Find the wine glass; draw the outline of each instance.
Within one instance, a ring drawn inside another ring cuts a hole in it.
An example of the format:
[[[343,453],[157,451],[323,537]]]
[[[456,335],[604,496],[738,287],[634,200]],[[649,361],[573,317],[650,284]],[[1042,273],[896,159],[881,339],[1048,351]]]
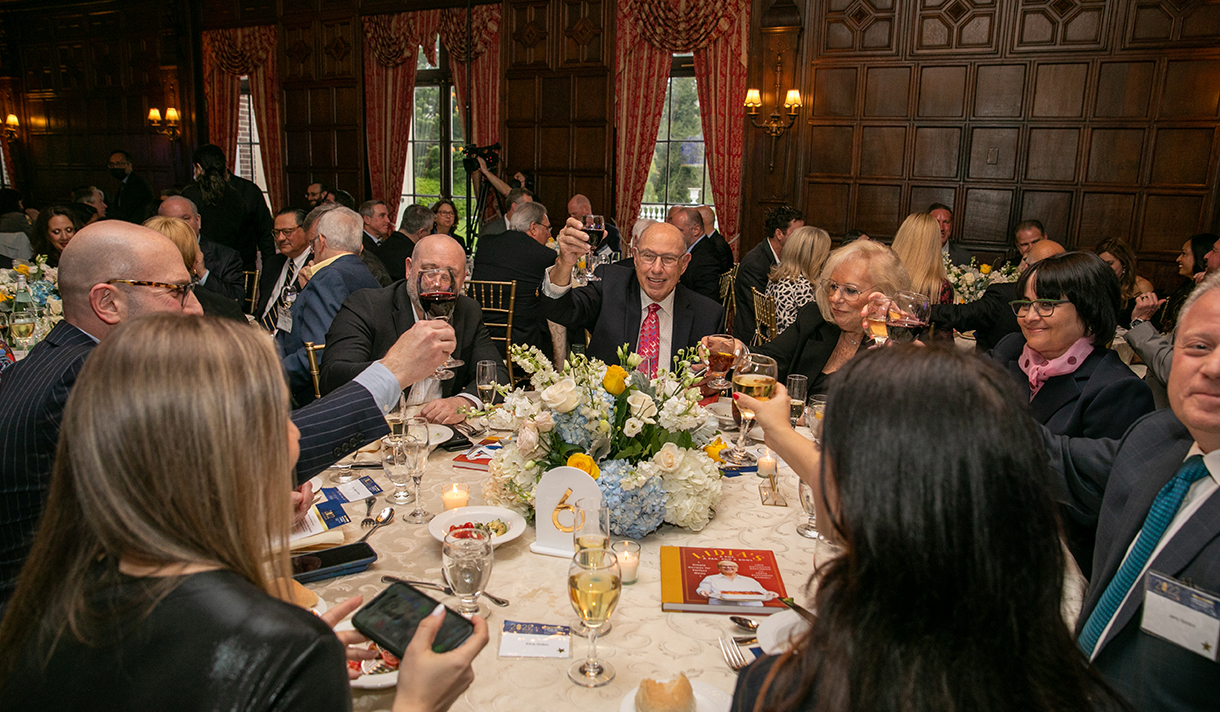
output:
[[[786,381],[786,388],[789,394],[791,410],[790,411],[790,419],[791,425],[795,428],[803,413],[805,406],[805,399],[807,391],[808,380],[807,377],[801,374],[790,374]]]
[[[930,303],[927,296],[915,292],[905,291],[897,291],[891,299],[887,317],[887,328],[888,338],[898,343],[909,343],[915,340],[928,325],[930,318]]]
[[[399,435],[390,435],[387,441],[387,445],[383,451],[382,465],[387,478],[395,486],[395,491],[386,498],[388,502],[400,505],[409,504],[415,500],[415,496],[406,489],[412,482],[411,471],[407,450],[407,435],[402,434],[402,423],[399,427]]]
[[[9,328],[11,336],[20,350],[26,351],[30,349],[36,326],[36,315],[32,309],[25,309],[19,310],[15,309],[9,319]]]
[[[889,297],[882,293],[878,292],[871,295],[865,308],[866,318],[870,334],[874,341],[875,346],[884,345],[888,339],[887,325],[890,302]]]
[[[493,360],[483,360],[476,363],[476,385],[479,397],[482,401],[485,408],[490,408],[495,398],[495,390],[497,383],[497,362]]]
[[[718,390],[728,390],[733,386],[725,377],[741,356],[744,349],[743,344],[729,335],[718,334],[707,337],[706,342],[706,358],[708,373],[714,378],[706,386]]]
[[[587,687],[599,687],[608,683],[615,678],[615,669],[605,661],[597,659],[596,640],[599,632],[616,607],[622,588],[620,571],[616,556],[609,549],[583,549],[574,555],[569,569],[568,590],[571,602],[579,617],[589,628],[589,648],[585,660],[577,662],[570,667],[568,674],[570,679],[579,685]]]
[[[817,530],[816,523],[816,513],[812,488],[805,482],[802,479],[799,483],[799,496],[802,508],[807,517],[807,521],[801,524],[796,527],[796,532],[803,537],[817,540],[822,538]]]
[[[742,393],[760,400],[769,400],[777,383],[778,369],[777,362],[772,358],[758,354],[747,354],[739,363],[734,373],[732,385],[734,393]],[[751,427],[755,412],[736,402],[741,418],[738,441],[732,450],[722,454],[723,460],[735,465],[747,465],[755,462],[756,458],[745,450],[745,445],[747,434]]]
[[[482,593],[490,576],[494,560],[493,548],[489,532],[471,527],[452,530],[445,535],[442,553],[444,574],[452,590],[459,600],[459,612],[468,617],[475,615],[486,617],[491,613],[486,606],[480,604],[478,598]]]
[[[421,306],[428,318],[441,321],[450,322],[456,306],[457,294],[457,281],[453,272],[450,268],[421,269],[417,278],[417,293]],[[433,376],[439,380],[448,380],[455,377],[451,369],[465,364],[450,357],[434,372]]]
[[[600,215],[584,215],[583,220],[583,230],[589,237],[589,252],[586,256],[584,277],[586,281],[602,281],[593,273],[600,260],[594,256],[606,234],[604,217]]]
[[[575,504],[573,538],[574,550],[578,552],[587,549],[610,549],[610,508],[604,505],[600,497],[591,497],[578,499]],[[578,620],[571,626],[573,634],[582,637],[587,637],[591,629],[582,620]],[[611,631],[611,623],[607,620],[598,633],[604,635]]]
[[[819,394],[810,397],[806,409],[806,424],[809,428],[814,442],[820,446],[822,435],[826,402],[826,396]]]
[[[412,512],[403,517],[404,521],[416,524],[428,523],[434,515],[424,510],[420,493],[421,483],[429,452],[429,432],[427,419],[415,416],[404,421],[403,430],[403,445],[406,457],[407,467],[413,481],[416,507]]]

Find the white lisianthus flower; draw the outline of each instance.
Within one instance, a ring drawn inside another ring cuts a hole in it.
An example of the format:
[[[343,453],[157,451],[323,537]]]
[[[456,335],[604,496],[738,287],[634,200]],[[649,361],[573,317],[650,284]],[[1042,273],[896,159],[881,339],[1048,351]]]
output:
[[[683,450],[673,443],[669,442],[664,444],[660,450],[654,455],[653,460],[662,471],[666,473],[675,473],[682,463],[683,457]]]
[[[636,353],[631,353],[626,360],[627,368],[632,369],[636,368],[643,362],[643,357]]]
[[[625,422],[623,428],[623,432],[628,438],[632,438],[638,435],[641,431],[644,423],[637,418],[633,417],[629,417]]]
[[[569,377],[563,379],[542,391],[540,395],[543,403],[546,407],[559,413],[567,413],[574,409],[580,401],[581,394],[574,379]]]
[[[636,392],[628,397],[627,402],[630,408],[631,415],[647,423],[655,423],[654,419],[658,412],[657,406],[650,396],[645,393],[640,392]]]
[[[548,432],[554,428],[554,421],[552,413],[549,411],[543,411],[534,417],[533,420],[534,424],[539,432]]]

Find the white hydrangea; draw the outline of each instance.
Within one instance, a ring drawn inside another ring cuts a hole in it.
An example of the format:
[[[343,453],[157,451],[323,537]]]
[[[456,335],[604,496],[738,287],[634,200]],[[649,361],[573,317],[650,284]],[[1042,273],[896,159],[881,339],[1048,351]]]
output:
[[[721,473],[713,460],[702,450],[683,450],[683,460],[673,472],[660,471],[666,495],[666,522],[695,531],[703,529],[711,519],[711,506],[719,500],[721,493]]]

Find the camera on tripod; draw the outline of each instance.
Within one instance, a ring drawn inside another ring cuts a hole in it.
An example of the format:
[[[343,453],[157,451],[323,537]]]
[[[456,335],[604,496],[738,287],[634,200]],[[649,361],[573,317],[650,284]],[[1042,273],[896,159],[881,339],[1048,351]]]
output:
[[[471,175],[479,170],[477,158],[483,158],[489,171],[494,173],[498,167],[500,159],[499,155],[500,143],[482,147],[473,145],[466,145],[460,148],[463,155],[463,164],[466,172]]]

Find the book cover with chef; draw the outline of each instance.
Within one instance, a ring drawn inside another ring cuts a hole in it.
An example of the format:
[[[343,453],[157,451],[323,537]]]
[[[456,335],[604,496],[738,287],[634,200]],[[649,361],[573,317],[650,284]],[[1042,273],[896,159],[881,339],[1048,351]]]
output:
[[[788,596],[773,551],[717,547],[666,547],[661,547],[662,611],[694,611],[732,614],[767,615],[787,608],[779,599]]]

